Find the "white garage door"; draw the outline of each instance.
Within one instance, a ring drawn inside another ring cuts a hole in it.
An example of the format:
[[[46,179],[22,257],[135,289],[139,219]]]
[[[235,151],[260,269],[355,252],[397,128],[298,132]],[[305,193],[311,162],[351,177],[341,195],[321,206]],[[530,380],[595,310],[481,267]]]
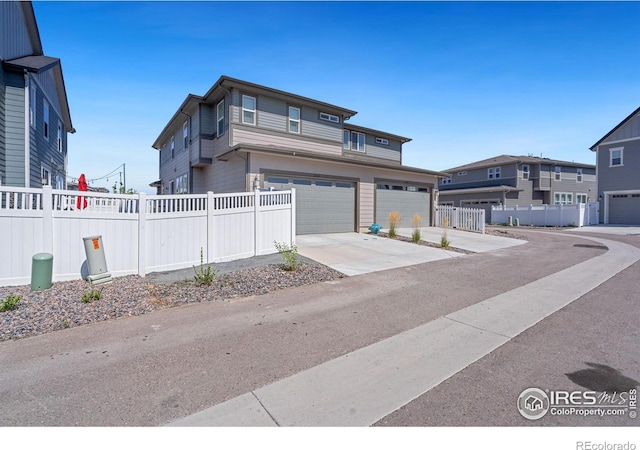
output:
[[[399,227],[409,228],[412,227],[412,219],[415,214],[419,214],[422,219],[422,226],[430,226],[431,195],[428,188],[395,183],[377,183],[375,203],[375,222],[385,228],[389,228],[389,221],[388,217],[390,212],[399,212],[401,217]]]
[[[636,194],[631,194],[611,195],[609,202],[609,218],[608,222],[611,224],[640,225],[640,193]]]
[[[355,183],[351,182],[326,179],[289,176],[267,175],[265,179],[265,187],[283,190],[296,188],[296,234],[307,234],[343,232],[355,232],[356,190]]]

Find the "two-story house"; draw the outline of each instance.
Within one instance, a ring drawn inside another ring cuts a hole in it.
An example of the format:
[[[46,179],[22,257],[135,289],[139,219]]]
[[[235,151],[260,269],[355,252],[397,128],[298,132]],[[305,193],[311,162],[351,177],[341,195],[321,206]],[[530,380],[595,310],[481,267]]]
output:
[[[62,190],[65,186],[67,167],[67,133],[75,132],[71,122],[65,86],[59,59],[44,55],[32,2],[2,1],[0,5],[0,29],[2,36],[0,45],[0,184],[19,187],[39,187],[46,183]]]
[[[373,223],[388,226],[388,213],[398,210],[403,218],[401,225],[410,226],[413,214],[420,214],[425,225],[430,225],[434,207],[434,192],[445,173],[402,165],[402,145],[411,139],[386,132],[349,124],[348,119],[355,115],[355,111],[298,95],[228,77],[223,75],[204,96],[188,95],[152,145],[159,153],[160,176],[159,189],[162,194],[199,193],[210,191],[218,193],[251,191],[255,189],[297,189],[297,230],[298,234],[313,233],[357,231],[365,229]]]
[[[598,199],[600,203],[600,221],[606,224],[627,224],[640,225],[640,108],[638,108],[592,146],[590,150],[596,152],[597,182]]]
[[[596,178],[594,165],[527,156],[500,155],[495,157],[445,170],[450,176],[440,181],[439,204],[463,207],[483,208],[486,212],[485,220],[490,223],[491,205],[520,206],[551,204],[571,204],[592,202],[596,201]]]

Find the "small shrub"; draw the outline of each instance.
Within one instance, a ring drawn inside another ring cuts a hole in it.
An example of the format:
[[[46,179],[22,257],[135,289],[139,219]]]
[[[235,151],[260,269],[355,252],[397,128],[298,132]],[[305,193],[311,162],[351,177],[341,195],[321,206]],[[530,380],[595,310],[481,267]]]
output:
[[[448,239],[446,231],[445,231],[442,236],[441,238],[441,242],[440,244],[442,249],[448,249],[450,245],[450,241]]]
[[[17,308],[18,305],[22,299],[22,297],[21,296],[17,296],[9,295],[8,297],[4,299],[0,305],[0,312],[3,312],[11,310]]]
[[[401,219],[400,213],[396,211],[392,211],[394,212],[389,213],[389,234],[388,232],[389,237],[393,238],[397,237],[397,233],[396,229]]]
[[[298,251],[297,247],[294,243],[290,246],[285,243],[281,244],[275,241],[274,242],[275,247],[282,257],[283,258],[283,262],[281,266],[284,270],[289,271],[295,271],[301,263],[298,260]]]
[[[90,303],[96,300],[102,299],[101,298],[101,291],[97,289],[96,289],[92,286],[90,286],[89,290],[85,291],[83,294],[81,301],[84,303]]]
[[[415,214],[412,219],[413,230],[411,239],[413,243],[418,243],[421,239],[421,233],[420,228],[422,224],[422,219],[420,215],[419,214]]]
[[[62,319],[61,325],[63,329],[69,328],[71,324],[71,321],[67,318],[63,318],[65,319]]]
[[[194,265],[193,267],[195,274],[195,280],[197,284],[202,285],[211,285],[218,271],[212,269],[210,265],[204,265],[203,250],[201,246],[200,257],[200,265],[197,269]]]

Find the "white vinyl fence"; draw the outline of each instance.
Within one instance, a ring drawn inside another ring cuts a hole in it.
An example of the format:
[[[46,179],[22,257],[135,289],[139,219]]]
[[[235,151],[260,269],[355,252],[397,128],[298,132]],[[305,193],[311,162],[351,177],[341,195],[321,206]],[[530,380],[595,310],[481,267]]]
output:
[[[54,190],[49,187],[38,189],[0,186],[0,285],[30,284],[32,258],[34,254],[43,252],[53,254],[53,281],[79,279],[86,274],[86,258],[83,238],[101,235],[109,272],[115,276],[133,274],[144,275],[151,272],[186,268],[200,264],[201,258],[207,263],[227,261],[259,255],[275,253],[274,241],[291,245],[295,243],[295,190],[223,194],[148,196],[144,193],[133,195]]]
[[[476,208],[469,208],[457,207],[446,205],[438,205],[436,208],[435,226],[447,228],[447,227],[480,233],[484,234],[485,230],[485,213],[484,209]]]
[[[579,227],[598,224],[599,220],[599,203],[582,203],[570,205],[541,205],[519,206],[493,206],[491,220],[495,224],[509,223],[509,217],[513,218],[511,222],[515,224],[515,219],[519,219],[519,225],[546,226],[574,226]]]

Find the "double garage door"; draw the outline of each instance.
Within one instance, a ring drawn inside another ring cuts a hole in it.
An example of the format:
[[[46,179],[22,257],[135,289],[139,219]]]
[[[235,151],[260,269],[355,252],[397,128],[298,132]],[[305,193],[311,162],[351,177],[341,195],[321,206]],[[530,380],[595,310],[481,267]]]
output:
[[[378,183],[376,187],[375,210],[375,221],[384,228],[389,228],[389,214],[392,212],[399,212],[401,219],[398,228],[411,228],[414,215],[418,213],[421,217],[423,226],[429,226],[430,222],[431,198],[428,187],[420,187],[408,184],[390,183]]]
[[[265,178],[265,188],[271,188],[282,190],[296,189],[296,234],[334,233],[339,232],[351,232],[355,231],[356,209],[356,186],[354,182],[331,180],[331,179],[268,175]]]
[[[636,225],[640,225],[640,193],[635,193],[633,194],[610,195],[609,204],[609,218],[608,223],[611,224]]]

